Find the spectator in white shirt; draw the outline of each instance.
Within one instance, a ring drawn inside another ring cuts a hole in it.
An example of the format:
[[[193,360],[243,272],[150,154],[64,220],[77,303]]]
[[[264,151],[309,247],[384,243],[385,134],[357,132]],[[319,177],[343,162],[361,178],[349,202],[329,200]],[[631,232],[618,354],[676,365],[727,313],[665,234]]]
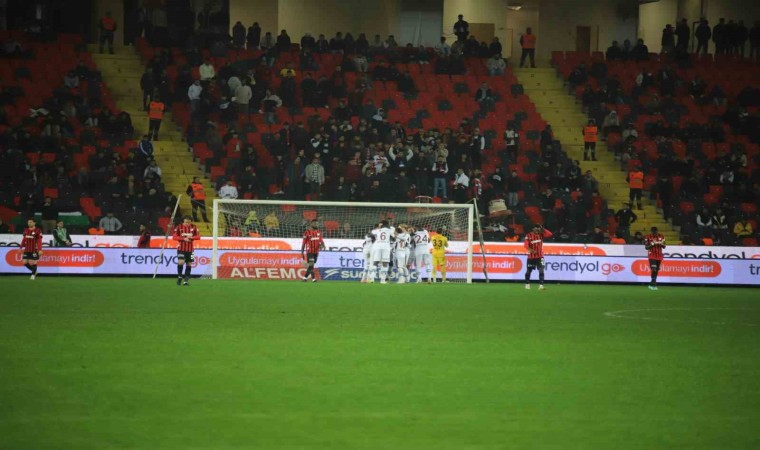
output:
[[[207,82],[211,80],[215,77],[215,71],[214,67],[209,60],[205,60],[199,67],[200,79],[202,81]]]
[[[448,57],[451,52],[451,48],[446,42],[446,38],[442,36],[439,43],[434,46],[434,50],[439,57]]]
[[[469,185],[469,178],[464,172],[463,168],[458,168],[454,180],[453,186],[454,194],[454,198],[457,203],[465,203],[467,200],[467,192]]]
[[[200,80],[195,80],[188,89],[188,96],[190,103],[191,113],[196,113],[200,104],[200,100],[203,89],[200,84]]]
[[[235,89],[233,100],[236,106],[237,110],[239,114],[248,115],[249,109],[249,103],[252,97],[252,91],[251,87],[247,83],[243,83]]]
[[[375,172],[379,174],[384,167],[389,167],[389,162],[387,158],[383,149],[378,149],[377,153],[373,156],[373,162],[375,166]]]
[[[144,171],[143,178],[147,180],[147,179],[155,177],[159,179],[159,181],[162,176],[162,171],[155,160],[151,160],[149,164]]]
[[[229,179],[223,187],[219,191],[219,197],[223,199],[238,199],[238,191],[236,187],[232,183]]]
[[[106,234],[117,234],[123,227],[122,223],[114,216],[113,212],[108,212],[106,216],[101,218],[99,222],[99,228],[103,229]]]

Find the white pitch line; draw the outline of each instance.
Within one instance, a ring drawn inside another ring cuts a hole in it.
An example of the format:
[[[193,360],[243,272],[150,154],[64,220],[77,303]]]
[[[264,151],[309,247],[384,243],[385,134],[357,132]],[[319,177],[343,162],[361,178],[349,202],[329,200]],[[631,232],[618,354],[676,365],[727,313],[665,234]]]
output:
[[[753,327],[760,326],[760,324],[754,323],[717,322],[712,322],[696,320],[682,320],[657,317],[638,316],[632,317],[623,314],[628,313],[644,312],[667,311],[760,311],[759,309],[739,308],[649,308],[645,309],[636,309],[605,312],[604,315],[608,317],[621,319],[653,321],[671,322],[716,325],[737,325]]]

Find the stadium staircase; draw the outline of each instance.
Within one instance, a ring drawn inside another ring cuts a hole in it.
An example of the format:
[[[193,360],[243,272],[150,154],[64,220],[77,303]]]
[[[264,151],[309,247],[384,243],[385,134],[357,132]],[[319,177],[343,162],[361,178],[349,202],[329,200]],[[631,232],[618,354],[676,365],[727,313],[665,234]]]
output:
[[[208,214],[211,220],[211,206],[216,195],[212,184],[195,162],[173,120],[170,106],[167,106],[159,135],[159,141],[154,142],[154,156],[163,173],[162,180],[166,189],[176,195],[181,194],[180,208],[183,213],[190,213],[191,209],[190,199],[184,192],[194,176],[198,176],[206,190]],[[140,88],[140,79],[145,69],[133,47],[116,47],[114,55],[100,54],[96,45],[91,45],[90,49],[94,62],[102,74],[104,83],[109,86],[118,107],[130,114],[135,131],[135,139],[139,139],[148,132],[148,114],[142,107],[142,92]],[[197,222],[201,235],[208,236],[212,234],[212,223]]]
[[[563,148],[570,158],[580,161],[583,172],[591,170],[598,182],[600,194],[607,201],[610,208],[616,211],[628,200],[629,189],[625,173],[621,171],[620,163],[615,160],[613,152],[605,151],[606,147],[602,141],[597,146],[597,161],[583,161],[584,148],[581,130],[588,120],[573,96],[569,95],[562,79],[557,76],[556,69],[550,68],[523,69],[515,68],[514,73],[525,92],[536,107],[537,112],[552,126],[555,138],[562,143]],[[669,242],[675,243],[680,241],[679,233],[657,212],[656,206],[644,195],[642,199],[643,211],[635,210],[639,220],[632,226],[631,234],[639,230],[646,235],[652,226],[656,226]],[[611,230],[614,223],[610,223]]]

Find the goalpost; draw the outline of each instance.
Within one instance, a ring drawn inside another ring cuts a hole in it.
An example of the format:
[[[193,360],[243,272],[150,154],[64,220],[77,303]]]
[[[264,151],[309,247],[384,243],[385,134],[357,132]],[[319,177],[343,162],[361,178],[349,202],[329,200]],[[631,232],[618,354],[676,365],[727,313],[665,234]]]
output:
[[[313,219],[317,220],[324,237],[327,249],[320,254],[316,266],[322,279],[358,280],[364,265],[362,250],[365,235],[382,220],[388,220],[392,226],[407,225],[420,229],[427,229],[432,236],[439,232],[448,238],[449,246],[446,252],[447,279],[451,282],[471,283],[473,279],[486,280],[485,261],[478,258],[476,264],[484,266],[473,274],[473,239],[476,227],[481,228],[474,204],[391,203],[378,203],[215,199],[213,203],[213,236],[211,270],[207,275],[215,279],[224,278],[269,279],[276,278],[298,279],[296,275],[306,270],[301,266],[300,252],[303,234]],[[411,263],[415,260],[412,250]]]

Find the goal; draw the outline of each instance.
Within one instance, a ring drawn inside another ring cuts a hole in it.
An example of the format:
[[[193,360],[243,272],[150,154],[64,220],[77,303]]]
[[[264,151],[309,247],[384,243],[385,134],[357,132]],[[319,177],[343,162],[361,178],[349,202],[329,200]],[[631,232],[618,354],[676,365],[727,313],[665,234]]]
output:
[[[446,252],[447,280],[451,282],[471,283],[474,279],[487,279],[485,269],[473,275],[473,235],[478,217],[475,204],[389,203],[369,203],[215,199],[213,203],[213,237],[210,276],[215,279],[228,278],[255,279],[300,279],[306,269],[300,253],[303,234],[312,220],[316,219],[323,234],[327,249],[320,253],[316,266],[319,270],[319,277],[324,280],[359,280],[364,270],[363,244],[366,234],[382,220],[388,220],[392,226],[406,225],[428,230],[430,234],[440,233],[448,238],[449,245]],[[392,266],[389,281],[394,281],[399,272]],[[416,269],[412,264],[412,282],[416,279]]]

